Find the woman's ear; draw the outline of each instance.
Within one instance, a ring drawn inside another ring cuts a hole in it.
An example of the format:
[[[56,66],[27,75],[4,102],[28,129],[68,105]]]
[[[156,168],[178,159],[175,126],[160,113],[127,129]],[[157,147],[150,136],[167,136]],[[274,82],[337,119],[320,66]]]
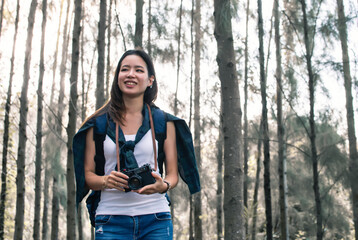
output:
[[[155,81],[155,77],[152,75],[149,79],[149,83],[148,87],[151,87],[152,86],[154,81]]]

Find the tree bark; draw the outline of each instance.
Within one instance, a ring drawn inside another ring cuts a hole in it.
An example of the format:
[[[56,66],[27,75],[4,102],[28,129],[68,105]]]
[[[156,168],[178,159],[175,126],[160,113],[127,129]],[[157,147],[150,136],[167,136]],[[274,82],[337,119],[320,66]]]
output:
[[[147,35],[148,35],[147,38],[147,51],[150,57],[152,55],[152,51],[151,36],[152,19],[152,1],[150,0],[148,0],[148,18]]]
[[[264,56],[263,33],[264,35],[263,29],[262,8],[262,4],[261,0],[258,0],[258,14],[259,48],[260,74],[261,99],[262,105],[262,116],[263,132],[264,158],[264,182],[265,204],[266,226],[266,237],[268,240],[272,240],[273,236],[272,229],[272,217],[271,194],[270,171],[270,155],[269,134],[268,123],[267,110],[267,106],[266,81],[266,77],[264,63]]]
[[[179,82],[180,62],[180,58],[181,52],[180,48],[181,44],[181,36],[182,20],[182,16],[183,0],[181,0],[179,17],[179,24],[178,33],[177,46],[178,50],[177,61],[177,71],[176,78],[177,76],[176,89],[174,99],[174,115],[178,115],[178,92]],[[173,224],[176,225],[175,207],[177,199],[177,197],[179,193],[179,189],[178,187],[173,189],[170,193],[170,197],[172,201],[171,208],[171,213],[173,221]],[[195,196],[192,197],[195,198]]]
[[[225,239],[235,240],[238,239],[245,240],[245,231],[244,229],[245,221],[243,199],[243,162],[241,156],[242,147],[241,120],[242,113],[240,105],[240,97],[239,93],[235,54],[233,43],[233,37],[232,33],[230,0],[214,0],[214,9],[215,29],[214,33],[217,43],[217,60],[221,85],[222,102],[223,126],[224,148],[224,205]]]
[[[43,108],[43,83],[45,67],[44,66],[44,60],[45,38],[46,29],[47,11],[47,0],[42,0],[42,30],[41,43],[40,56],[39,73],[39,77],[37,95],[37,102],[38,106],[37,117],[36,145],[35,173],[35,199],[34,214],[33,237],[34,240],[40,240],[40,217],[41,205],[42,183],[41,179],[42,171],[42,138]]]
[[[106,14],[107,10],[107,5],[106,0],[101,0],[100,3],[100,18],[98,26],[98,37],[97,41],[98,55],[97,74],[96,95],[96,109],[98,109],[103,105],[105,101],[104,96],[104,87],[105,83],[104,79],[105,61],[105,38],[106,22],[107,18]]]
[[[68,57],[68,47],[69,43],[68,24],[69,20],[71,5],[71,1],[67,0],[67,4],[66,15],[65,23],[63,29],[63,41],[61,61],[60,68],[60,86],[58,99],[57,106],[57,113],[55,126],[56,136],[62,137],[63,122],[62,122],[64,107],[65,82],[66,70],[67,70],[66,65]],[[51,168],[52,170],[51,172],[53,177],[52,194],[52,199],[51,234],[51,240],[57,240],[59,231],[60,198],[59,193],[59,176],[60,172],[58,168],[62,167],[60,163],[61,155],[61,151],[63,146],[62,142],[57,139],[56,140],[58,147],[55,151]]]
[[[285,146],[284,140],[285,130],[283,123],[282,102],[282,81],[281,48],[280,25],[280,21],[279,0],[274,0],[274,13],[275,19],[274,23],[275,33],[276,55],[276,72],[275,77],[276,77],[277,111],[277,127],[278,149],[278,159],[279,165],[278,169],[279,177],[279,194],[280,216],[280,225],[281,235],[280,239],[285,240],[289,239],[287,207],[287,190],[286,169]]]
[[[223,229],[223,213],[222,209],[223,205],[222,203],[223,197],[223,144],[224,138],[223,140],[222,119],[222,115],[220,110],[220,117],[219,136],[216,143],[217,151],[217,191],[216,195],[217,201],[216,205],[217,225],[217,240],[222,240],[224,236]],[[219,108],[222,109],[222,107]]]
[[[352,194],[352,200],[353,218],[355,233],[355,239],[358,239],[358,178],[357,174],[358,170],[358,163],[357,142],[355,132],[354,109],[353,105],[352,86],[352,79],[350,71],[350,63],[348,51],[348,47],[346,19],[344,11],[344,7],[343,0],[337,0],[338,18],[338,27],[341,44],[342,52],[343,71],[344,77],[344,81],[346,100],[346,114],[348,129],[349,153],[350,164],[349,169],[350,182],[351,186]]]
[[[193,88],[194,68],[194,53],[195,49],[194,48],[194,25],[195,5],[195,0],[191,0],[191,20],[190,31],[191,47],[190,49],[191,53],[190,64],[191,62],[190,77],[190,94],[189,115],[189,121],[188,126],[189,124],[189,129],[191,129],[192,123],[193,103]],[[192,194],[189,198],[189,240],[194,240],[194,210],[194,202]]]
[[[195,46],[195,51],[194,64],[195,68],[194,73],[195,78],[194,83],[194,137],[194,145],[195,153],[199,171],[200,174],[201,170],[201,142],[200,138],[201,134],[201,126],[200,103],[200,70],[201,48],[201,0],[196,0],[195,3],[196,7],[195,8],[194,20],[195,40],[194,44]],[[201,192],[194,195],[194,209],[195,239],[199,240],[203,239],[202,222],[202,213]]]
[[[5,0],[3,0],[1,1],[0,16],[0,36],[1,38],[2,28],[3,16],[4,8],[4,4]]]
[[[28,17],[28,24],[26,44],[24,67],[23,83],[21,92],[20,101],[20,111],[19,134],[19,138],[17,160],[17,172],[16,183],[17,189],[15,221],[15,225],[14,240],[22,239],[23,235],[24,224],[25,196],[25,176],[26,144],[27,140],[26,129],[27,123],[28,101],[27,96],[28,92],[28,88],[30,77],[31,56],[33,33],[35,18],[37,4],[38,4],[36,0],[32,0]]]
[[[302,6],[303,18],[304,36],[305,52],[305,56],[307,67],[309,82],[309,97],[310,107],[309,122],[310,128],[309,137],[311,145],[311,153],[313,177],[313,187],[315,196],[316,210],[316,215],[317,221],[316,225],[317,231],[317,240],[323,239],[322,219],[321,208],[321,200],[319,186],[318,160],[316,144],[316,138],[315,115],[314,111],[315,105],[315,97],[314,99],[315,91],[315,78],[312,66],[313,43],[311,46],[310,42],[308,21],[306,11],[306,4],[305,0],[300,0]]]
[[[177,79],[176,84],[176,88],[174,100],[174,115],[177,115],[178,113],[178,92],[179,82],[180,64],[181,46],[181,40],[182,20],[183,4],[183,0],[181,0],[181,2],[179,12],[179,23],[178,32],[177,47],[178,51],[177,56],[177,72],[176,77]]]
[[[67,134],[68,138],[67,143],[67,169],[66,173],[67,187],[67,240],[76,240],[76,233],[75,229],[76,223],[76,203],[75,199],[76,193],[75,187],[74,170],[73,154],[72,145],[72,140],[75,134],[76,127],[77,109],[77,97],[78,99],[77,90],[78,75],[79,59],[79,45],[81,29],[82,5],[82,0],[75,0],[75,13],[73,30],[72,41],[72,58],[71,63],[70,90],[69,113],[69,117],[67,129]]]
[[[55,88],[56,84],[55,83],[57,67],[57,63],[58,57],[57,59],[58,54],[59,40],[61,33],[60,31],[61,27],[61,23],[63,10],[63,6],[64,0],[61,0],[60,8],[59,23],[57,33],[56,42],[56,46],[54,56],[54,60],[52,68],[52,75],[53,75],[51,92],[50,101],[50,106],[53,106],[53,100]]]
[[[7,164],[8,150],[10,135],[9,136],[10,122],[11,99],[12,93],[12,89],[14,70],[15,52],[18,30],[19,17],[20,7],[19,0],[17,0],[16,11],[15,23],[15,28],[13,40],[12,55],[10,61],[10,74],[9,83],[6,100],[5,107],[4,125],[3,142],[2,162],[1,183],[0,219],[0,239],[4,239],[4,223],[5,209],[7,190]]]
[[[105,102],[108,98],[109,100],[110,92],[110,88],[111,88],[110,84],[110,80],[112,75],[111,64],[111,37],[112,33],[111,29],[112,23],[112,6],[113,0],[109,0],[110,4],[109,2],[108,18],[107,35],[107,56],[106,75],[106,82],[105,87],[106,85],[105,94]]]
[[[250,8],[250,0],[247,0],[246,5],[246,28],[245,45],[245,49],[244,82],[244,130],[243,128],[244,136],[243,142],[244,170],[244,183],[243,192],[244,202],[244,206],[248,211],[248,154],[249,156],[248,149],[248,123],[247,112],[248,90],[248,56],[248,28]],[[245,223],[245,235],[248,236],[248,225],[249,219],[247,216]]]
[[[262,130],[263,126],[261,118],[258,134],[258,141],[256,157],[256,174],[254,190],[253,199],[253,215],[252,224],[251,239],[254,240],[256,239],[256,228],[257,220],[256,222],[257,217],[258,201],[258,192],[260,185],[260,181],[261,163],[261,159],[262,139]]]
[[[142,49],[143,47],[143,9],[144,1],[142,0],[136,0],[136,19],[135,30],[134,43],[134,47]]]

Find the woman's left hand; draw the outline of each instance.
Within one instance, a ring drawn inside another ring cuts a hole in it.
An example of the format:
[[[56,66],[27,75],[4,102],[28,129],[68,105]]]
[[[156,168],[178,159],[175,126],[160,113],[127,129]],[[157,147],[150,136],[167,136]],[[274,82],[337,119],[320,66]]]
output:
[[[167,185],[159,175],[153,172],[152,171],[151,175],[155,178],[156,182],[152,184],[147,185],[140,189],[136,190],[132,190],[132,192],[135,192],[141,194],[148,194],[146,195],[157,193],[162,193],[166,190],[168,185]]]

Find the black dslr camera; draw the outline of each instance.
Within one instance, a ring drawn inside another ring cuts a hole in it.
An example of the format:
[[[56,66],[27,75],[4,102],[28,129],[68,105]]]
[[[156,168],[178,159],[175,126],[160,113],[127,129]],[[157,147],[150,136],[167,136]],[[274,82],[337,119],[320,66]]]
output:
[[[123,170],[121,171],[129,177],[128,182],[128,189],[125,189],[126,192],[133,190],[137,190],[147,185],[152,184],[156,182],[155,178],[151,175],[152,170],[149,164],[146,164],[142,166],[134,169],[128,170]]]

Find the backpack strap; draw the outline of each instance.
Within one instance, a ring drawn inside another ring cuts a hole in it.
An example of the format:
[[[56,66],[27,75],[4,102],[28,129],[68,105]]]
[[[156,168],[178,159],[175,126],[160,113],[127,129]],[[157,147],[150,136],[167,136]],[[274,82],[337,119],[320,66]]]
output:
[[[165,159],[164,146],[164,142],[166,138],[167,128],[166,124],[167,122],[167,114],[163,111],[156,107],[152,107],[152,114],[153,120],[155,127],[155,138],[158,142],[158,165],[160,174],[163,174],[163,164]]]
[[[95,166],[95,171],[97,175],[101,175],[102,176],[104,175],[104,171],[105,161],[103,143],[106,137],[108,123],[107,125],[107,114],[103,114],[103,115],[98,116],[95,121],[94,131],[93,136],[93,138],[95,142],[95,155],[94,159],[96,167]]]

